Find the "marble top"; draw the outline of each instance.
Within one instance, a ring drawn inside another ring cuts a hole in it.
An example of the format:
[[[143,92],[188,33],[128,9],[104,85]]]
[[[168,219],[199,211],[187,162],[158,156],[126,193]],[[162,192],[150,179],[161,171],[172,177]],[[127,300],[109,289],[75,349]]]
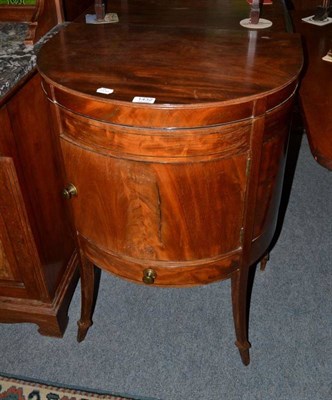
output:
[[[28,23],[17,23],[1,22],[0,25],[0,100],[22,79],[31,71],[35,68],[36,64],[37,53],[40,47],[51,37],[62,28],[63,25],[59,25],[53,29],[34,45],[26,45],[24,42],[28,29]]]

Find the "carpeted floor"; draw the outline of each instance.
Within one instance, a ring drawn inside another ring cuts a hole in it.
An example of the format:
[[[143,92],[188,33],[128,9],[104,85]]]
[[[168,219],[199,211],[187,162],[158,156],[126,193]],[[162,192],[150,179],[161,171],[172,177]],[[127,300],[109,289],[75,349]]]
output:
[[[54,339],[40,336],[35,326],[30,324],[0,325],[0,372],[61,384],[166,400],[326,400],[332,398],[332,299],[331,280],[332,256],[332,174],[315,162],[310,154],[306,138],[303,139],[288,205],[279,237],[273,249],[265,272],[257,271],[253,289],[250,321],[251,365],[243,367],[235,345],[231,310],[229,281],[188,289],[161,289],[135,285],[103,273],[93,324],[85,341],[80,344],[76,343],[76,321],[79,317],[80,303],[79,287],[75,294],[70,309],[70,323],[63,339]],[[293,177],[289,171],[288,182]]]

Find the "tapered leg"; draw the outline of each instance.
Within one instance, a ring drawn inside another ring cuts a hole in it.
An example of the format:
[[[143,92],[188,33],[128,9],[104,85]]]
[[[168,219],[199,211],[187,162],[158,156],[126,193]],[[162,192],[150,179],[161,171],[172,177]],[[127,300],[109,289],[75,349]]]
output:
[[[95,277],[95,268],[93,264],[82,255],[81,256],[81,265],[80,269],[81,277],[81,317],[78,323],[78,332],[77,339],[79,343],[84,340],[86,335],[89,328],[92,324],[92,318],[94,299]]]
[[[248,365],[250,361],[249,349],[251,346],[248,340],[248,271],[238,270],[232,274],[231,282],[232,284],[232,297],[233,315],[236,337],[236,341],[235,343],[239,350],[242,361],[244,365]]]
[[[267,254],[260,260],[260,269],[261,271],[265,271],[266,265],[269,260],[270,256],[269,253],[265,253]]]

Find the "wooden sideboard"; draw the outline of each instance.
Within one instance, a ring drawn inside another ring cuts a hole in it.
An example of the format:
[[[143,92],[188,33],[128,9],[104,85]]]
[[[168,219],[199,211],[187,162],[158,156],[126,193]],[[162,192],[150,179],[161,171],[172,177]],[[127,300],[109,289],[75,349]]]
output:
[[[58,171],[59,167],[55,154],[49,120],[50,116],[49,105],[41,89],[41,80],[36,71],[28,76],[23,85],[3,101],[0,108],[0,124],[1,128],[0,143],[0,322],[29,322],[38,324],[40,334],[61,337],[66,327],[68,319],[67,310],[78,279],[77,258],[73,239],[62,197],[62,182]]]
[[[223,1],[207,0],[202,1],[196,0],[174,0],[170,2],[162,0],[105,0],[106,12],[113,13],[117,13],[121,24],[130,24],[159,26],[190,27],[194,28],[203,27],[238,30],[246,28],[240,28],[240,21],[249,16],[250,6],[246,0],[221,0]],[[268,31],[285,31],[291,28],[289,17],[286,11],[284,1],[282,0],[273,0],[273,6],[269,5],[263,6],[261,13],[261,17],[271,20],[274,23]],[[78,22],[85,22],[85,12],[80,17],[75,20]],[[92,5],[86,12],[94,14],[94,7]]]
[[[271,30],[260,32],[237,29],[214,29],[208,24],[204,26],[155,24],[146,17],[146,24],[128,22],[128,15],[122,23],[98,26],[75,24],[68,26],[42,48],[37,61],[46,94],[53,105],[54,131],[64,170],[64,183],[81,257],[82,309],[78,339],[83,340],[91,323],[94,286],[94,265],[134,282],[164,286],[181,286],[201,284],[231,278],[236,343],[244,364],[249,364],[249,351],[247,310],[248,302],[248,278],[250,267],[265,256],[275,230],[282,186],[293,101],[302,64],[301,43],[298,36]]]

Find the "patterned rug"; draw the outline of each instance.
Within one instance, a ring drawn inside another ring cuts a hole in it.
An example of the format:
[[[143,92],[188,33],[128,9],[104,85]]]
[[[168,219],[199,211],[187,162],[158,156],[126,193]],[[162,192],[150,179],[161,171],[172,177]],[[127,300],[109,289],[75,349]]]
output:
[[[0,400],[141,400],[136,397],[125,397],[117,395],[113,395],[104,393],[93,393],[92,391],[78,390],[70,388],[51,386],[48,385],[26,380],[11,378],[0,375]]]

